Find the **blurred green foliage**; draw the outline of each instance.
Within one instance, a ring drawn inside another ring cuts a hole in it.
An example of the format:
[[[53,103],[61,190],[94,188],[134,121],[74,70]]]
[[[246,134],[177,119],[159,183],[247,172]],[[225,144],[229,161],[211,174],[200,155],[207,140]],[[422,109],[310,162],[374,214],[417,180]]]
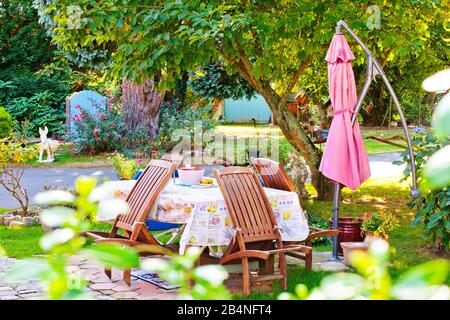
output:
[[[417,173],[417,182],[421,192],[419,196],[408,203],[408,207],[416,209],[416,217],[414,221],[414,225],[424,224],[424,235],[430,237],[433,242],[440,246],[448,247],[450,239],[450,194],[449,185],[444,185],[436,189],[430,189],[427,177],[423,174],[427,162],[431,157],[442,149],[450,144],[450,138],[439,139],[434,131],[426,134],[418,134],[413,137],[412,142],[419,149],[415,153],[415,162]],[[394,162],[394,164],[406,164],[403,180],[407,180],[411,174],[410,157],[408,151],[402,152],[402,160]]]
[[[368,252],[354,251],[350,258],[356,269],[357,274],[351,273],[336,273],[323,278],[320,285],[309,291],[305,285],[300,284],[295,287],[295,294],[283,293],[279,295],[278,299],[339,300],[353,300],[357,299],[384,300],[450,300],[450,288],[444,284],[450,270],[450,262],[446,260],[434,260],[414,267],[405,272],[394,282],[391,278],[388,268],[389,262],[389,244],[383,240],[376,240],[370,246]]]
[[[3,138],[8,137],[11,133],[13,129],[14,123],[11,116],[6,110],[4,107],[0,107],[0,139]]]
[[[53,230],[41,237],[39,242],[42,249],[46,254],[44,258],[30,258],[19,261],[6,271],[4,279],[8,281],[14,281],[38,278],[46,290],[47,298],[56,300],[63,299],[90,299],[86,291],[86,281],[79,270],[69,267],[69,258],[77,254],[84,255],[97,260],[109,267],[129,268],[139,266],[139,255],[130,248],[125,248],[115,245],[93,245],[83,249],[86,239],[79,237],[80,233],[88,229],[89,225],[87,218],[96,214],[97,208],[95,193],[96,179],[82,176],[78,178],[75,184],[76,196],[69,192],[58,190],[45,191],[36,196],[36,200],[39,204],[51,206],[41,212],[41,222]],[[59,205],[66,202],[67,207]]]

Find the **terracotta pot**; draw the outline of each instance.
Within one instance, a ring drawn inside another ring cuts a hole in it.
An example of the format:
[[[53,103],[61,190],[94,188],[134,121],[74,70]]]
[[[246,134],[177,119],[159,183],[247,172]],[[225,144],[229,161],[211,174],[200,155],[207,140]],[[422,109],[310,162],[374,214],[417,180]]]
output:
[[[351,255],[356,251],[367,251],[369,246],[369,243],[363,242],[343,242],[339,245],[343,250],[344,259],[344,263],[349,266],[353,267],[352,263],[351,262]]]
[[[343,255],[343,251],[340,242],[363,242],[363,237],[361,234],[361,225],[363,221],[363,218],[347,217],[339,217],[338,226],[339,233],[337,247],[338,251],[338,255]],[[330,228],[332,228],[333,224],[332,218],[331,220],[330,218],[329,223]]]
[[[368,231],[362,230],[362,232],[364,235],[364,242],[369,243],[370,243],[375,240],[380,239],[384,239],[382,240],[388,241],[389,237],[387,234],[381,234],[376,236],[373,231]]]

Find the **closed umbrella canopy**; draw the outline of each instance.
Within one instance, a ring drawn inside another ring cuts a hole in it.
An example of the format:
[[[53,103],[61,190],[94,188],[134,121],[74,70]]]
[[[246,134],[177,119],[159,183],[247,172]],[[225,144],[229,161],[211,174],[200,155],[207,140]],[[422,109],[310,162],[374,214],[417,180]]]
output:
[[[359,123],[356,121],[353,126],[351,120],[357,100],[357,96],[354,76],[351,64],[354,56],[343,34],[335,34],[333,38],[329,49],[326,56],[326,60],[328,63],[328,70],[329,92],[334,114],[321,163],[320,170],[326,177],[352,189],[358,188],[364,181],[370,177],[370,170],[367,153],[360,132]]]

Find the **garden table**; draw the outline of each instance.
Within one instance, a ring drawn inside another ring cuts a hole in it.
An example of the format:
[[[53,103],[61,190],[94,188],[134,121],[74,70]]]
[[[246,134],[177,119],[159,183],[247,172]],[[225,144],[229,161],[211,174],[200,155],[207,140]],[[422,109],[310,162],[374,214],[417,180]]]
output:
[[[234,231],[223,196],[218,186],[209,187],[181,185],[171,179],[156,201],[157,205],[150,210],[148,214],[149,218],[155,221],[185,225],[180,241],[180,254],[183,254],[187,246],[215,246],[228,245],[234,236]],[[296,193],[268,188],[264,188],[281,231],[283,241],[303,241],[309,234],[309,229],[306,217],[301,207]],[[132,180],[124,181],[111,181],[104,184],[108,191],[102,202],[110,198],[126,198],[136,181]],[[112,220],[116,217],[98,214],[97,220],[102,221]]]

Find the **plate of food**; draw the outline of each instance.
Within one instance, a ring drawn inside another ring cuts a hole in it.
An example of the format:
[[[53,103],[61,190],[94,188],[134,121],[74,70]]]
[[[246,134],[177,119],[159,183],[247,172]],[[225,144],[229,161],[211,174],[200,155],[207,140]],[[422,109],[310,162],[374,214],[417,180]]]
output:
[[[200,181],[198,185],[195,185],[195,187],[208,188],[217,186],[216,180],[213,178],[207,177],[203,177]]]

